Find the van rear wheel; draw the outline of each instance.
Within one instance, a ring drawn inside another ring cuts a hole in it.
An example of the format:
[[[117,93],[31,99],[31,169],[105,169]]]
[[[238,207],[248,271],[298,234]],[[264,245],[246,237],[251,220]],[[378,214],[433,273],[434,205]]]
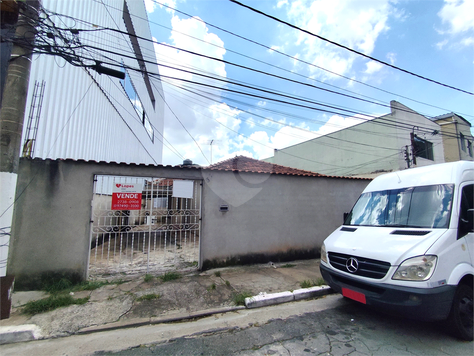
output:
[[[464,340],[473,341],[473,291],[472,287],[466,284],[462,284],[457,287],[454,297],[453,303],[448,320],[448,321],[455,336]]]

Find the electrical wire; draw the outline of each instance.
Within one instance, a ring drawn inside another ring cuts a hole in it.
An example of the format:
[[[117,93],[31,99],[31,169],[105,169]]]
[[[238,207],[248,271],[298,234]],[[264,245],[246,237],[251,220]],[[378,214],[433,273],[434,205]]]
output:
[[[469,95],[474,95],[474,93],[446,84],[440,82],[426,77],[404,69],[360,52],[336,42],[330,40],[294,25],[288,22],[282,20],[274,16],[265,13],[235,0],[229,0],[238,5],[246,8],[252,11],[264,16],[295,29],[324,41],[327,42],[356,54],[367,58],[397,70],[424,80],[458,91],[462,92]]]

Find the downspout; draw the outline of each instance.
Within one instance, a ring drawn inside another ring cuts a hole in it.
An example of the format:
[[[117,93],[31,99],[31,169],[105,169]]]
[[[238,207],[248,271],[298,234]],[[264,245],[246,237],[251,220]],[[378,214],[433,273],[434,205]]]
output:
[[[454,117],[452,118],[455,125],[456,133],[456,137],[458,148],[459,160],[461,160],[461,151],[460,142],[459,138],[460,138],[458,130],[458,123],[457,121]]]

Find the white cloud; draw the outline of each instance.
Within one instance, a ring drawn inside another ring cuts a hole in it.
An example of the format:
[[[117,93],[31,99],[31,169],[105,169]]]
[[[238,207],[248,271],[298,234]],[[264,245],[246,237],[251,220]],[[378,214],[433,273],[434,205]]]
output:
[[[162,8],[164,7],[163,5],[159,4],[153,0],[144,0],[145,4],[146,10],[148,13],[152,13],[156,10],[155,9],[159,7]],[[162,3],[172,8],[176,8],[176,0],[161,0]],[[170,13],[174,13],[174,11],[170,9],[165,7],[166,11]]]
[[[469,37],[465,38],[461,40],[461,44],[465,46],[470,46],[474,45],[474,37]]]
[[[401,19],[400,13],[395,10],[390,0],[366,1],[336,0],[301,0],[290,3],[288,11],[289,21],[300,27],[325,38],[370,55],[374,50],[376,42],[380,35],[389,29],[388,21],[391,16]],[[347,75],[350,71],[357,56],[324,41],[295,30],[284,29],[290,36],[294,36],[295,40],[287,42],[297,44],[290,51],[301,53],[301,59],[342,75]],[[326,79],[334,76],[326,72],[314,68],[310,70],[321,78]]]
[[[327,122],[316,131],[312,131],[304,124],[298,127],[292,126],[285,126],[278,130],[274,135],[270,136],[264,131],[257,131],[252,133],[249,138],[245,140],[243,144],[255,153],[256,158],[261,159],[271,157],[274,153],[274,149],[282,149],[291,146],[335,132],[364,122],[372,118],[361,115],[356,115],[352,117],[344,117],[337,115],[332,115]]]
[[[210,84],[211,80],[193,74],[170,68],[166,68],[163,64],[196,72],[203,72],[207,75],[226,77],[225,64],[184,52],[177,49],[155,44],[155,48],[164,89],[166,102],[172,110],[165,104],[165,136],[168,141],[164,141],[163,163],[175,165],[182,163],[182,158],[175,154],[169,147],[173,147],[185,158],[190,159],[197,164],[206,165],[228,156],[228,152],[236,151],[239,145],[238,133],[241,122],[238,118],[240,112],[222,103],[218,103],[220,92],[216,89],[204,89],[214,96],[210,99],[182,90],[187,88],[202,93],[203,87],[193,87],[181,81],[166,79],[167,76]],[[177,16],[173,16],[171,20],[173,31],[170,37],[170,44],[174,46],[215,58],[222,59],[225,53],[223,41],[215,34],[210,32],[206,25],[197,18],[187,19],[181,19]],[[220,81],[212,81],[212,84],[219,87],[223,85]],[[184,35],[189,34],[194,38]]]
[[[441,50],[448,44],[448,40],[444,40],[442,41],[441,41],[437,43],[436,42],[436,47],[440,50]]]
[[[386,56],[388,60],[389,60],[392,65],[395,64],[396,58],[396,54],[392,52],[391,52],[386,55]]]
[[[379,71],[383,68],[383,65],[380,63],[375,61],[371,61],[366,63],[366,68],[365,73],[367,74],[371,74],[375,73]]]
[[[450,35],[450,40],[454,39],[455,43],[459,44],[462,46],[473,46],[473,38],[472,34],[474,29],[474,1],[470,0],[445,0],[444,7],[437,13],[443,23],[448,28],[436,31],[441,35]],[[442,49],[450,42],[446,39],[437,43],[436,46],[438,49]]]
[[[462,33],[474,28],[474,2],[471,0],[445,0],[445,3],[443,7],[439,12],[438,15],[441,19],[443,23],[447,23],[449,27],[449,31],[454,34]]]

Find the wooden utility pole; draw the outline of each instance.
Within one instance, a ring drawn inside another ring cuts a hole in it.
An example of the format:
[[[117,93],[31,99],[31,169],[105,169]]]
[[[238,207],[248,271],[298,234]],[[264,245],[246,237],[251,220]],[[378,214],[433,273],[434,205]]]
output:
[[[13,207],[15,195],[23,126],[32,55],[40,0],[30,0],[22,1],[17,1],[19,9],[19,16],[14,38],[15,38],[8,67],[2,99],[2,106],[0,110],[0,276],[5,276],[9,241],[13,215]]]

